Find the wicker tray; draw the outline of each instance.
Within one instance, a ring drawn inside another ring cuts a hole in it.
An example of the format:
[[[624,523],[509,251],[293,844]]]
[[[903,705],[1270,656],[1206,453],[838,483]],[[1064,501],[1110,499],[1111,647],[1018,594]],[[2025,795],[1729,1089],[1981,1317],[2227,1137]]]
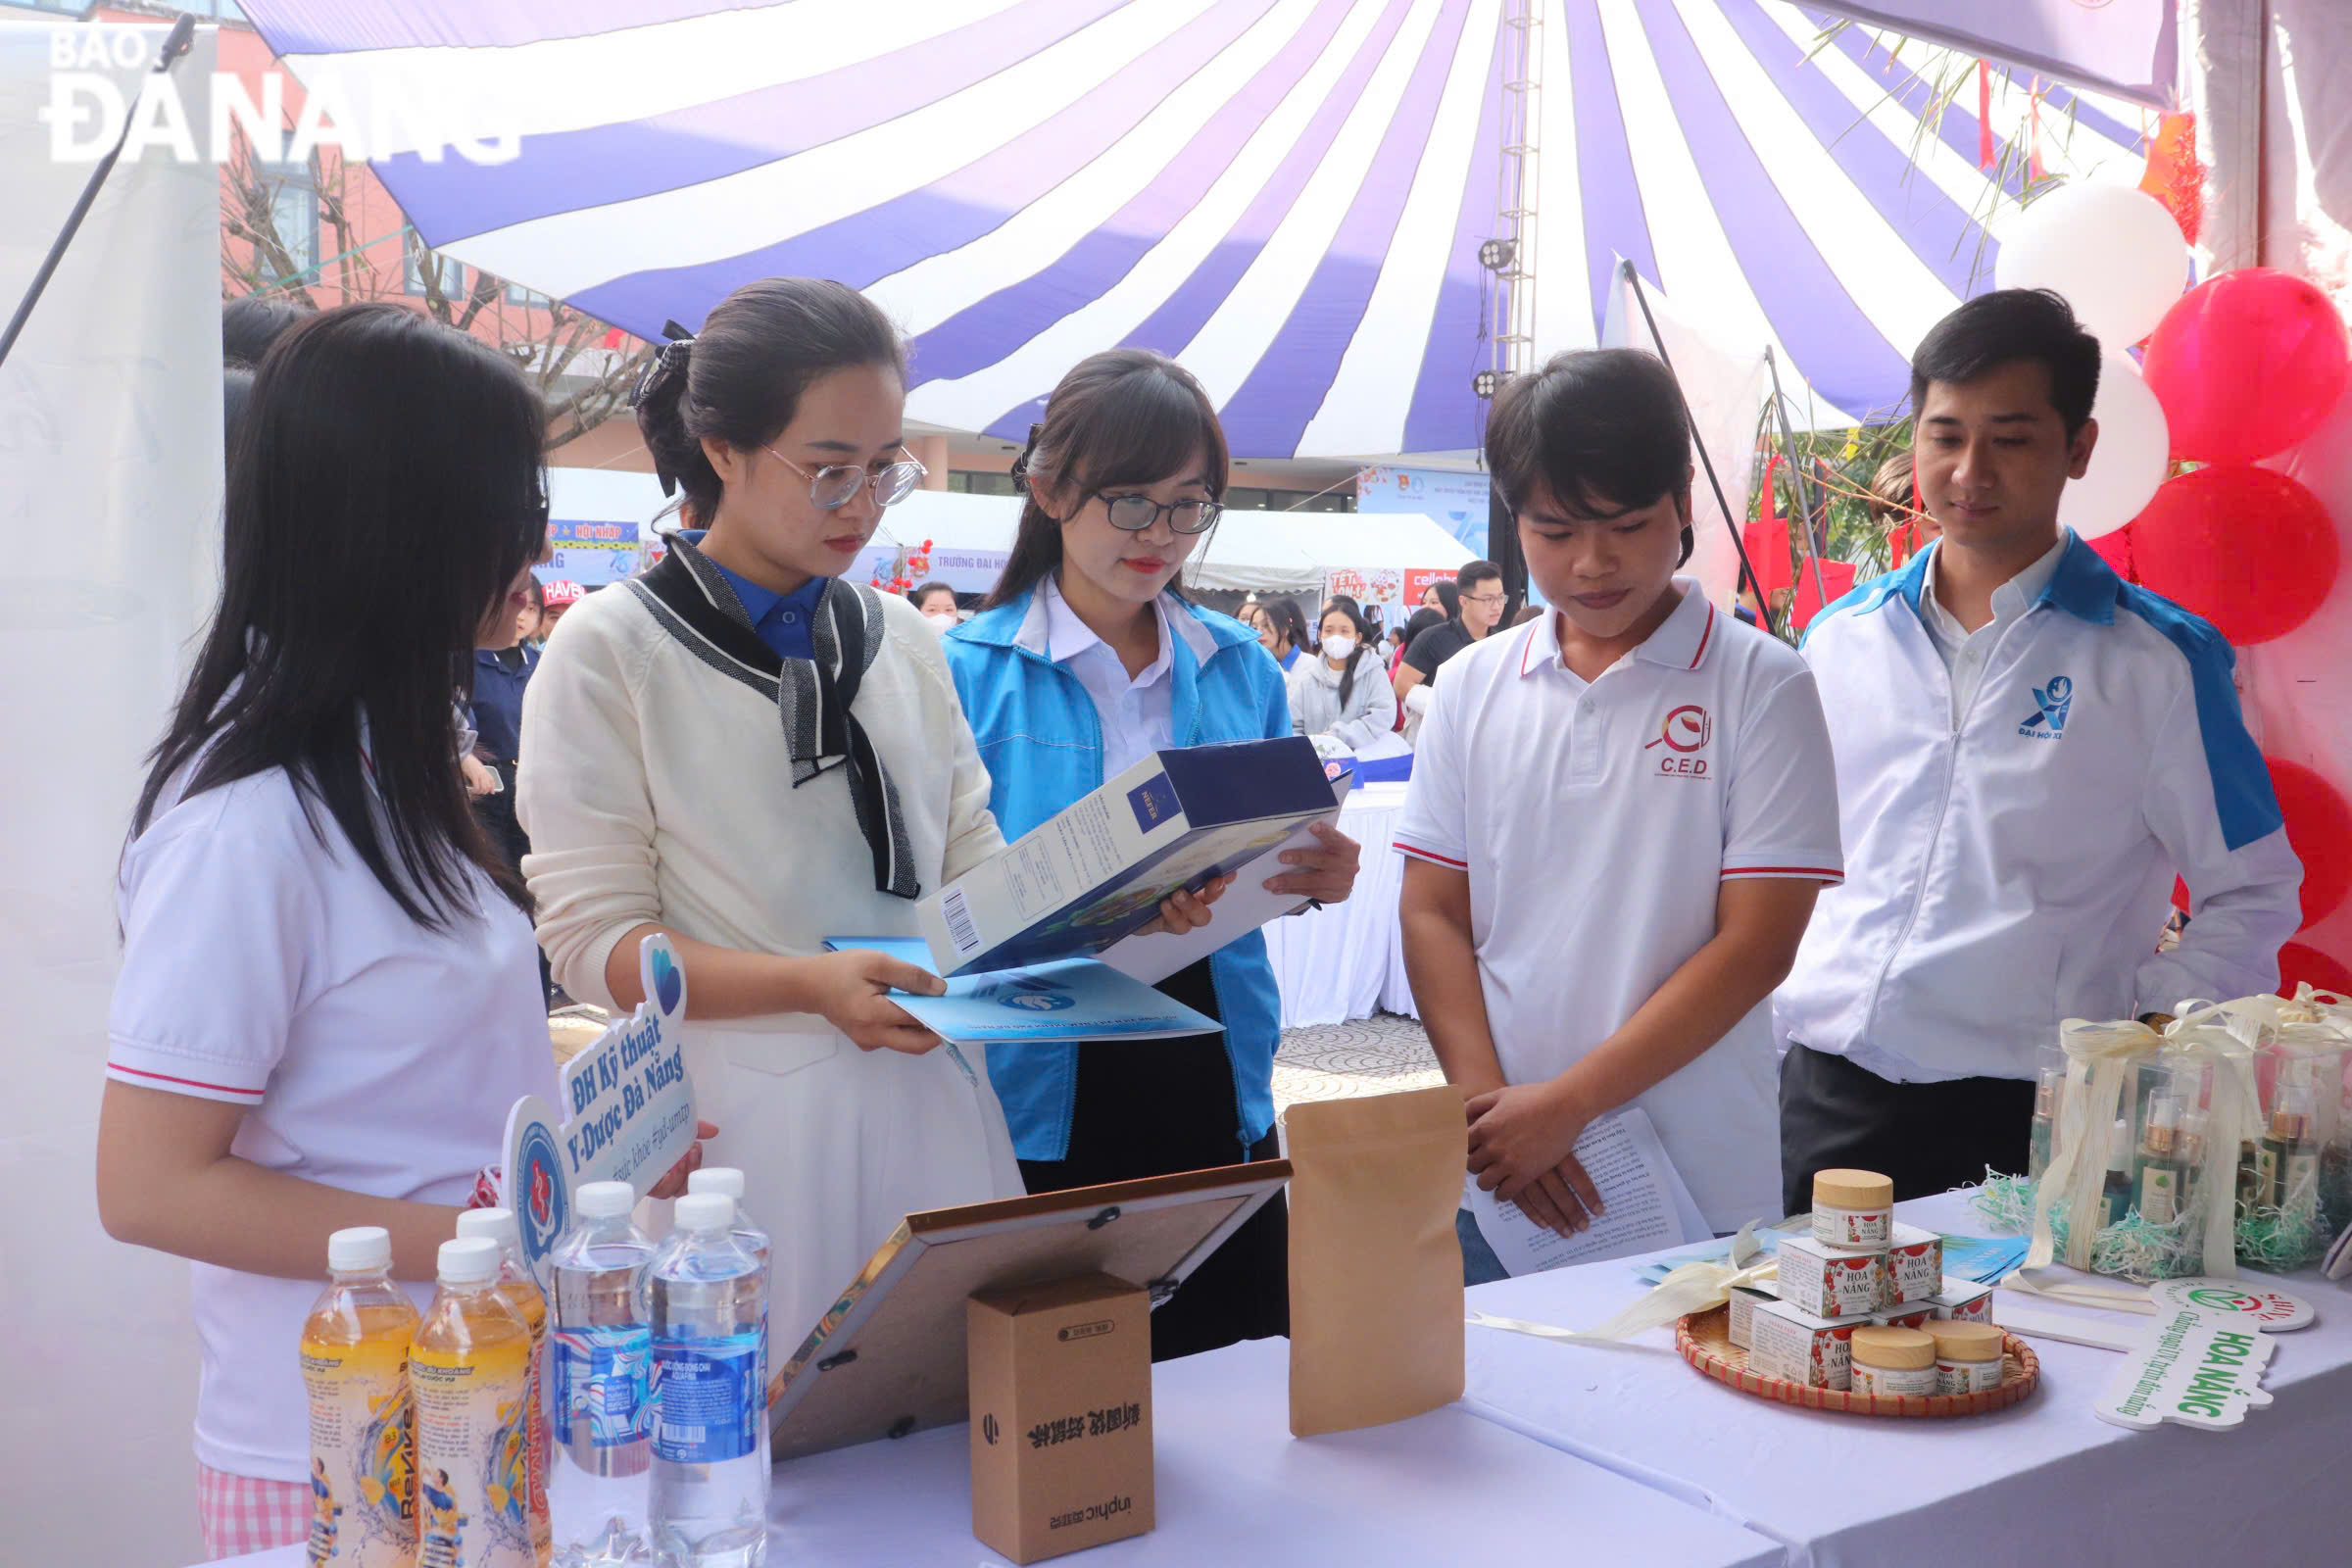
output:
[[[2034,1350],[2014,1334],[2004,1333],[2004,1378],[1998,1388],[1968,1395],[1907,1396],[1863,1395],[1808,1386],[1749,1370],[1746,1351],[1731,1344],[1728,1337],[1728,1307],[1720,1306],[1679,1319],[1675,1343],[1684,1359],[1703,1375],[1745,1394],[1803,1407],[1852,1414],[1910,1417],[1949,1417],[1984,1414],[2016,1403],[2031,1396],[2038,1382],[2038,1362]]]

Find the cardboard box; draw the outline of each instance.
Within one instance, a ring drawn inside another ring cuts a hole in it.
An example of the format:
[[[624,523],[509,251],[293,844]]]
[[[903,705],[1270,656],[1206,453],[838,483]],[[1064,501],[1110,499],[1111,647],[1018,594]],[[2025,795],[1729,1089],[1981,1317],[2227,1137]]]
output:
[[[1732,1345],[1742,1349],[1752,1349],[1751,1328],[1753,1312],[1757,1305],[1778,1299],[1777,1290],[1769,1280],[1755,1284],[1732,1287],[1728,1299],[1728,1337]]]
[[[1922,1300],[1884,1307],[1870,1314],[1870,1322],[1876,1326],[1898,1327],[1923,1331],[1927,1322],[1934,1320],[1936,1315],[1932,1301]]]
[[[1878,1250],[1852,1250],[1829,1246],[1808,1236],[1785,1236],[1778,1247],[1780,1295],[1783,1301],[1823,1318],[1865,1316],[1885,1303],[1886,1259]]]
[[[1880,1304],[1886,1306],[1927,1301],[1937,1294],[1942,1284],[1942,1242],[1939,1234],[1897,1222],[1891,1226],[1890,1240],[1886,1250],[1886,1270]]]
[[[1025,1564],[1148,1532],[1154,1524],[1149,1298],[1147,1291],[1107,1275],[1093,1274],[975,1294],[967,1302],[973,1533],[982,1543],[1016,1563]]]
[[[1313,818],[1336,814],[1334,792],[1310,741],[1297,737],[1165,750],[1146,758],[916,906],[917,923],[943,976],[981,973],[1101,953],[1153,919],[1167,896],[1241,867]],[[1244,933],[1228,929],[1223,942]]]
[[[1945,1277],[1938,1293],[1930,1302],[1936,1318],[1992,1323],[1990,1306],[1992,1287],[1955,1277]]]
[[[1756,1304],[1751,1321],[1748,1365],[1754,1371],[1808,1386],[1843,1391],[1850,1386],[1850,1341],[1853,1330],[1873,1323],[1867,1314],[1827,1319],[1804,1311],[1783,1300]]]

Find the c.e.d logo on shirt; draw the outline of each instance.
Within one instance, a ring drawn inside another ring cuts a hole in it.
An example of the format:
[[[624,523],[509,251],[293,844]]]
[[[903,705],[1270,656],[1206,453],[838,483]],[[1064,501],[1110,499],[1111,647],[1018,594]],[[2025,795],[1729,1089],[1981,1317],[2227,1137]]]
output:
[[[1704,748],[1711,736],[1711,720],[1704,708],[1694,705],[1683,705],[1666,713],[1660,735],[1645,744],[1644,751],[1666,748],[1658,757],[1656,770],[1659,774],[1697,777],[1706,775],[1707,763],[1705,758],[1694,755]]]
[[[2038,710],[2019,725],[2018,734],[2033,739],[2062,739],[2071,705],[2072,683],[2070,678],[2062,674],[2050,678],[2046,686],[2034,688],[2033,695]]]

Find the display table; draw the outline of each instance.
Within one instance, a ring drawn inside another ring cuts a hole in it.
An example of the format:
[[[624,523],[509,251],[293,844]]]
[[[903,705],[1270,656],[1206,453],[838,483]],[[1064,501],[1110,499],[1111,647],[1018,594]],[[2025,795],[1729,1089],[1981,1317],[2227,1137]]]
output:
[[[2314,1326],[2281,1335],[2265,1386],[2276,1397],[2234,1432],[2130,1431],[2096,1419],[2090,1405],[2121,1360],[2118,1352],[2035,1338],[2042,1387],[2022,1404],[1986,1417],[1947,1420],[1849,1417],[1769,1403],[1704,1379],[1679,1360],[1667,1328],[1620,1348],[1574,1346],[1473,1327],[1469,1344],[1469,1406],[1479,1413],[1788,1544],[1790,1564],[1829,1568],[1957,1562],[2103,1564],[2339,1563],[2352,1559],[2340,1502],[2352,1421],[2352,1291],[2307,1270],[2286,1283],[2318,1307]],[[1501,1282],[1469,1293],[1474,1309],[1567,1328],[1586,1328],[1621,1309],[1642,1292],[1626,1260]],[[1988,1235],[1990,1228],[1957,1194],[1897,1205],[1899,1218],[1953,1234]],[[2104,1322],[2146,1322],[2128,1313],[2090,1313]]]
[[[1258,1341],[1157,1366],[1153,1379],[1157,1529],[1060,1560],[1088,1564],[1448,1565],[1469,1562],[1648,1562],[1694,1568],[1781,1565],[1783,1550],[1766,1539],[1452,1406],[1386,1427],[1297,1441],[1288,1432],[1288,1342]],[[992,1566],[1005,1561],[971,1537],[967,1429],[952,1426],[786,1463],[774,1471],[768,1559],[771,1564]],[[303,1548],[293,1546],[232,1560],[259,1568],[300,1568]]]
[[[1351,792],[1342,808],[1338,828],[1362,845],[1357,878],[1348,900],[1268,923],[1263,929],[1281,996],[1282,1028],[1337,1024],[1384,1010],[1417,1017],[1404,968],[1397,909],[1403,864],[1392,846],[1402,813],[1406,783],[1373,783]]]

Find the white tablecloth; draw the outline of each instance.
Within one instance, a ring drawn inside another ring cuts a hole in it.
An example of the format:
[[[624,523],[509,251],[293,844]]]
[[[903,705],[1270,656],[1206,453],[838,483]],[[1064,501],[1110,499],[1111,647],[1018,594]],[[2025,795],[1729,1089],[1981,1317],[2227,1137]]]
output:
[[[1342,903],[1270,922],[1263,929],[1281,993],[1283,1028],[1336,1024],[1385,1010],[1417,1017],[1403,964],[1397,909],[1402,874],[1401,858],[1393,851],[1393,838],[1403,808],[1405,783],[1373,783],[1351,792],[1342,810],[1338,826],[1362,845],[1359,875],[1349,898]]]
[[[1155,1531],[1067,1559],[1085,1564],[1413,1565],[1549,1563],[1657,1563],[1683,1568],[1767,1568],[1784,1560],[1774,1543],[1453,1406],[1382,1428],[1295,1441],[1287,1429],[1288,1342],[1262,1340],[1161,1365],[1154,1372]],[[794,1461],[774,1471],[768,1561],[779,1568],[871,1564],[991,1568],[1005,1561],[970,1536],[968,1434],[956,1426]],[[258,1568],[300,1568],[300,1546],[234,1560]]]
[[[1577,1347],[1473,1327],[1467,1404],[1480,1413],[1788,1544],[1791,1568],[1881,1568],[1885,1565],[2057,1563],[2142,1568],[2213,1563],[2339,1564],[2352,1560],[2341,1501],[2352,1444],[2352,1290],[2306,1272],[2285,1283],[2318,1305],[2317,1323],[2279,1338],[2265,1387],[2276,1396],[2234,1432],[2131,1431],[2097,1420],[2089,1407],[2118,1363],[2118,1352],[2036,1339],[2043,1383],[2026,1402],[1989,1416],[1953,1420],[1859,1418],[1786,1407],[1740,1394],[1695,1374],[1673,1351],[1671,1329],[1652,1331],[1629,1348]],[[1502,1282],[1469,1293],[1474,1308],[1567,1328],[1591,1327],[1628,1303],[1642,1289],[1622,1260]],[[1946,1195],[1898,1206],[1911,1222],[1956,1234],[1989,1233],[1962,1197]]]

